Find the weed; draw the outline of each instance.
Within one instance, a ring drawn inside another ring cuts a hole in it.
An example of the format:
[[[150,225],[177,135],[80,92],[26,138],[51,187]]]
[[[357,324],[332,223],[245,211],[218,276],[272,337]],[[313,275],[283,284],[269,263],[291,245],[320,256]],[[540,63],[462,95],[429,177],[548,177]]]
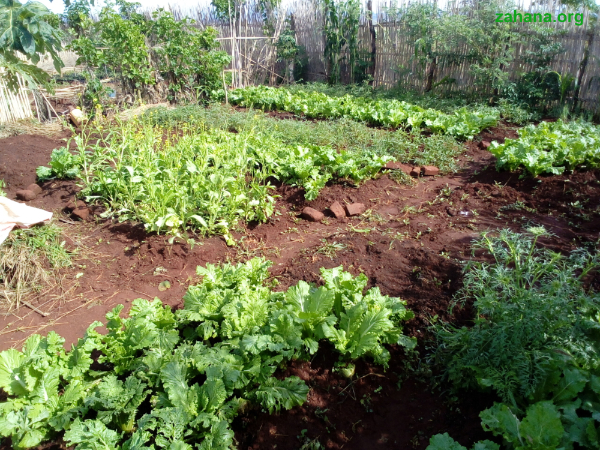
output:
[[[332,259],[334,258],[338,251],[344,250],[347,245],[335,242],[328,243],[326,239],[322,239],[320,245],[315,252],[315,254],[321,254]]]

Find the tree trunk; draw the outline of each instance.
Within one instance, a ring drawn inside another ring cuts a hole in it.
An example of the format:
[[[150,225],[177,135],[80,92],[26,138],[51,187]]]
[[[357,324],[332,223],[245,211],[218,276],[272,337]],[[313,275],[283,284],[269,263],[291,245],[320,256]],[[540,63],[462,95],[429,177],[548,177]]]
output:
[[[295,62],[296,58],[295,58],[293,59],[292,59],[289,65],[289,80],[290,84],[295,82],[294,76],[295,66]],[[290,30],[293,32],[295,41],[297,46],[297,43],[296,30],[295,17],[293,13],[290,16]]]
[[[373,19],[372,0],[368,0],[367,3],[368,16],[370,36],[371,40],[371,58],[370,65],[368,69],[368,74],[372,77],[369,81],[369,85],[373,85],[374,81],[375,74],[376,54],[376,34]]]
[[[437,66],[437,57],[434,57],[428,67],[426,73],[426,81],[425,92],[430,92],[433,88],[433,86],[435,78],[435,74]]]
[[[595,34],[595,24],[592,24],[591,28],[587,34],[588,34],[583,53],[583,57],[580,63],[577,75],[577,85],[575,89],[573,103],[572,111],[575,111],[577,108],[580,100],[579,99],[583,77],[585,73],[587,66],[589,58],[589,52],[591,47],[592,47]]]

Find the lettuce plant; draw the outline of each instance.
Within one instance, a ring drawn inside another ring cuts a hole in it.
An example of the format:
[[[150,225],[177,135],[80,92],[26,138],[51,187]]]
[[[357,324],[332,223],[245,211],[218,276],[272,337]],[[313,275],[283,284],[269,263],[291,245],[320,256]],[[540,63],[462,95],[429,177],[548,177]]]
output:
[[[488,149],[497,157],[497,169],[515,170],[523,166],[528,174],[535,176],[545,173],[557,175],[562,173],[566,170],[572,170],[578,167],[595,168],[600,167],[600,129],[593,124],[581,121],[565,122],[559,119],[555,122],[542,122],[537,125],[529,125],[520,129],[518,139],[506,139],[503,144],[498,144],[495,140]]]
[[[64,340],[52,331],[45,339],[36,334],[28,338],[22,352],[12,349],[0,353],[0,388],[9,396],[0,406],[0,436],[9,437],[15,449],[31,448],[64,432],[64,440],[78,450],[188,449],[227,450],[233,446],[232,420],[251,403],[272,413],[300,405],[306,400],[309,387],[296,376],[282,378],[275,376],[278,367],[294,358],[304,358],[317,352],[321,341],[329,339],[339,351],[341,361],[349,361],[361,357],[372,357],[376,362],[386,365],[390,355],[383,345],[392,343],[413,347],[414,341],[401,334],[401,323],[413,316],[400,299],[384,296],[375,288],[364,293],[366,276],[354,277],[339,268],[322,271],[326,286],[317,287],[302,282],[284,292],[274,292],[267,282],[270,262],[256,258],[244,264],[198,267],[198,274],[204,278],[200,284],[190,287],[184,298],[185,308],[174,313],[159,301],[134,300],[128,317],[121,317],[122,304],[107,313],[106,335],[97,331],[102,322],[93,322],[82,339],[67,353],[63,348]],[[92,369],[93,352],[99,352],[96,369]]]

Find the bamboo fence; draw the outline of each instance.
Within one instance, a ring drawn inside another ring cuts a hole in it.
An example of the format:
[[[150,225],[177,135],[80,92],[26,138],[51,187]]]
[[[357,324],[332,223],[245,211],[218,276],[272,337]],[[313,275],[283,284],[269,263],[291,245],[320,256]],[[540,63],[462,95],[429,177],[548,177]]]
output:
[[[9,90],[5,80],[3,77],[3,71],[0,67],[0,123],[6,123],[14,121],[33,117],[33,113],[29,97],[29,93],[21,76],[17,74],[19,87],[17,92]]]
[[[263,16],[255,8],[243,7],[237,13],[237,19],[227,22],[219,19],[211,8],[202,5],[185,11],[173,10],[176,16],[188,15],[195,19],[201,28],[211,26],[217,29],[222,48],[232,56],[232,62],[226,70],[232,73],[232,85],[236,87],[251,84],[280,84],[284,79],[285,67],[277,58],[275,44],[287,19],[292,15],[297,44],[303,47],[308,57],[308,66],[305,71],[305,81],[322,81],[326,79],[325,45],[323,33],[323,15],[318,0],[295,0],[286,3],[275,15],[274,31],[266,32]],[[390,4],[389,0],[372,0],[371,6],[372,14],[368,14],[364,2],[359,31],[359,54],[373,55],[374,67],[370,68],[374,86],[393,87],[397,86],[424,91],[425,83],[414,55],[414,46],[404,25],[389,13],[390,5],[400,9],[416,0],[398,0]],[[551,69],[562,75],[570,74],[581,80],[579,99],[583,107],[596,110],[600,105],[600,24],[595,26],[593,16],[584,9],[583,25],[578,26],[573,22],[555,22],[547,25],[561,31],[552,38],[561,43],[564,51],[552,61]],[[447,78],[453,81],[443,88],[450,91],[474,91],[474,77],[467,59],[457,65],[442,64],[437,68],[436,81]],[[515,57],[508,70],[513,80],[533,68],[529,54],[536,51],[535,42],[525,42],[514,47]],[[517,10],[533,13],[551,13],[555,19],[560,12],[575,12],[560,4],[559,0],[549,0],[542,4],[520,0]],[[477,0],[459,0],[448,4],[447,9],[456,14],[465,14],[469,5],[476,5]],[[456,47],[456,55],[467,55],[469,50],[465,43]],[[350,67],[342,64],[342,80],[349,81]]]

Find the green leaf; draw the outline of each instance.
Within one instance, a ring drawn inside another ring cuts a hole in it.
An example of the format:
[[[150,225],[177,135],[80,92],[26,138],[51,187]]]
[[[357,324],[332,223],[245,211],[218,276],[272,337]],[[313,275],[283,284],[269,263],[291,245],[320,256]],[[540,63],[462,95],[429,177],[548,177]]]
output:
[[[22,394],[27,393],[27,387],[18,372],[18,370],[24,358],[22,353],[14,349],[10,349],[5,351],[0,352],[0,387],[6,391],[9,395]]]
[[[495,436],[503,436],[507,441],[516,445],[521,444],[520,422],[514,413],[510,409],[509,407],[503,404],[496,403],[494,406],[485,410],[480,413],[481,423],[484,430],[492,432]]]
[[[77,418],[65,434],[64,439],[69,445],[77,444],[75,450],[114,450],[119,448],[117,444],[120,437],[118,433],[112,430],[107,429],[105,425],[101,422],[96,420],[91,420],[81,421]]]
[[[274,411],[279,411],[282,407],[286,409],[290,409],[296,406],[302,405],[306,400],[309,389],[301,379],[295,376],[291,376],[283,380],[279,380],[272,377],[267,379],[259,388],[255,390],[253,395],[264,408],[268,409],[271,414]]]
[[[467,450],[467,448],[463,446],[458,443],[446,433],[442,434],[437,434],[430,438],[429,445],[426,450]]]
[[[522,421],[520,429],[523,440],[532,449],[540,449],[549,450],[557,448],[561,441],[564,431],[560,418],[560,414],[551,401],[543,401],[535,404],[529,407],[525,417]]]

